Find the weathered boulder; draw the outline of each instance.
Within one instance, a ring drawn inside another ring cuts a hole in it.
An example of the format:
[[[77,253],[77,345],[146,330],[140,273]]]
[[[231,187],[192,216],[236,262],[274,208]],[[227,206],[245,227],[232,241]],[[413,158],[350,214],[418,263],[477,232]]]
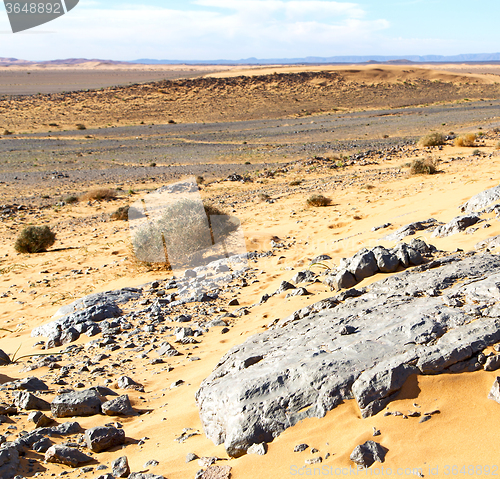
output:
[[[310,270],[304,270],[296,273],[291,280],[295,285],[305,282],[312,282],[316,280],[317,274]]]
[[[363,416],[373,414],[394,397],[406,378],[412,373],[433,374],[449,371],[461,362],[477,363],[477,354],[500,339],[500,257],[486,254],[445,257],[386,278],[361,290],[350,290],[302,309],[278,321],[266,331],[251,337],[242,344],[234,347],[223,357],[211,375],[204,380],[196,394],[196,399],[206,435],[217,444],[223,443],[231,456],[243,455],[251,445],[270,441],[286,429],[307,417],[321,417],[344,400],[357,397]],[[354,328],[355,334],[340,334],[346,326]],[[483,312],[478,317],[477,307]]]
[[[113,427],[95,427],[85,431],[85,440],[88,448],[94,452],[101,452],[123,444],[125,441],[125,434],[124,430]]]
[[[107,415],[112,416],[132,416],[136,414],[130,402],[128,395],[123,395],[114,399],[107,401],[102,404],[102,412]]]
[[[0,446],[0,477],[3,479],[11,479],[15,477],[20,466],[20,462],[18,449],[11,443],[5,443]]]
[[[364,249],[354,255],[350,260],[347,267],[348,271],[355,276],[356,280],[359,282],[368,277],[372,276],[378,272],[377,262],[374,255],[372,251]]]
[[[359,466],[366,468],[370,467],[375,461],[382,463],[384,462],[386,453],[387,450],[377,443],[373,441],[369,440],[362,445],[358,445],[353,451],[349,458]]]
[[[92,416],[101,412],[101,396],[96,390],[88,389],[87,390],[77,391],[61,394],[55,397],[51,404],[51,411],[54,417],[62,418],[76,416]]]
[[[221,466],[211,465],[202,474],[200,479],[229,479],[231,476],[231,466]]]
[[[125,455],[113,461],[111,465],[112,469],[113,476],[117,477],[118,478],[124,478],[128,477],[130,473],[130,469],[128,461],[128,459]]]
[[[396,271],[399,266],[399,261],[396,255],[391,251],[381,246],[376,246],[372,251],[375,257],[376,262],[379,270],[383,273],[392,273]]]
[[[40,411],[34,411],[28,415],[28,421],[33,422],[37,428],[43,428],[49,426],[54,422],[54,420],[48,417]],[[49,407],[50,409],[50,405],[49,403]]]
[[[328,275],[324,278],[323,282],[331,287],[336,290],[344,289],[348,289],[356,285],[358,281],[356,279],[350,272],[345,269],[340,269],[332,275]]]
[[[28,391],[21,391],[16,395],[15,402],[17,409],[32,410],[50,410],[51,406],[48,402],[36,396]]]
[[[487,207],[492,203],[500,198],[500,185],[481,192],[473,197],[465,203],[458,208],[464,213],[468,213],[477,212],[483,210]]]
[[[499,369],[500,367],[500,355],[494,355],[487,358],[485,363],[484,366],[484,370],[487,371],[494,371]]]
[[[127,376],[122,376],[118,378],[117,383],[118,388],[123,389],[131,389],[143,392],[144,390],[144,386],[136,382],[131,378]]]
[[[50,463],[57,463],[66,465],[75,468],[81,465],[92,461],[93,459],[75,448],[58,445],[52,445],[45,453],[45,462]]]
[[[448,223],[444,225],[437,227],[434,231],[432,235],[434,237],[445,237],[465,231],[467,227],[474,225],[480,221],[480,217],[475,214],[470,214],[466,215],[460,216],[454,218]]]

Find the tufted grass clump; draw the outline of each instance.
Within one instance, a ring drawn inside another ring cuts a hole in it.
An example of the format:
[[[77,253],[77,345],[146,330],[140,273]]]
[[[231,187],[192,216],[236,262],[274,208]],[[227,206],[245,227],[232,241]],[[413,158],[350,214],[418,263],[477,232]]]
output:
[[[121,207],[120,207],[115,211],[111,214],[111,219],[117,221],[127,221],[128,219],[129,206],[123,206]]]
[[[430,158],[425,159],[417,159],[413,160],[410,164],[410,175],[420,175],[424,174],[429,175],[436,173],[437,171],[436,165],[434,160]]]
[[[455,146],[460,147],[474,147],[475,145],[476,138],[476,134],[472,133],[469,133],[458,136],[454,141]]]
[[[15,250],[21,253],[37,253],[46,251],[51,246],[54,244],[56,235],[51,230],[48,226],[28,226],[22,230],[17,238],[14,246]]]
[[[111,200],[116,198],[116,193],[114,190],[106,188],[98,188],[100,189],[95,189],[88,192],[82,195],[81,199],[85,201],[94,200],[102,201],[103,200]]]
[[[307,199],[307,202],[308,206],[317,207],[324,207],[330,205],[332,201],[331,199],[319,194],[314,194]]]
[[[427,135],[421,138],[419,142],[420,146],[427,147],[437,146],[444,145],[445,143],[445,137],[443,134],[436,132],[428,134]]]

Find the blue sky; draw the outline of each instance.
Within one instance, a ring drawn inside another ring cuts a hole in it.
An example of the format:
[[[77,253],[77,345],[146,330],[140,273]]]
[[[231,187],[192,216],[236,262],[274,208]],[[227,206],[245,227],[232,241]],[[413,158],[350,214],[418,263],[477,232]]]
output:
[[[76,57],[128,60],[143,58],[196,60],[257,58],[289,58],[311,56],[364,55],[409,55],[477,53],[491,53],[500,51],[500,30],[498,26],[500,4],[499,0],[484,0],[480,2],[457,0],[367,0],[357,1],[303,0],[155,0],[132,2],[113,0],[80,0],[79,5],[65,16],[24,33],[11,34],[3,1],[0,5],[0,57],[13,57],[31,60],[45,60]]]

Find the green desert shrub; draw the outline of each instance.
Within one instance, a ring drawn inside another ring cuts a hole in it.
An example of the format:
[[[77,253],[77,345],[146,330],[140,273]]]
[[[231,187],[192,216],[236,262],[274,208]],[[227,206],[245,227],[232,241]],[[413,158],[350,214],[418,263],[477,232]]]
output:
[[[72,195],[71,196],[65,197],[63,201],[67,204],[73,204],[78,202],[79,200],[80,199],[76,196]]]
[[[411,162],[410,167],[410,175],[416,175],[426,174],[428,175],[436,173],[437,169],[434,160],[428,158],[426,159],[416,159]]]
[[[307,203],[309,206],[318,207],[322,207],[330,205],[332,201],[331,199],[319,194],[314,194],[307,199]]]
[[[21,253],[37,253],[45,251],[54,244],[56,235],[51,230],[48,226],[28,226],[22,230],[17,238],[14,246],[15,250]]]
[[[76,129],[79,130],[86,130],[86,126],[83,124],[76,124]]]
[[[419,144],[424,147],[427,147],[443,145],[445,144],[445,137],[443,134],[436,132],[428,134],[420,139]]]
[[[138,262],[155,263],[163,262],[166,257],[166,266],[170,267],[169,257],[174,258],[179,265],[187,265],[202,258],[205,250],[217,242],[228,240],[231,234],[238,229],[240,223],[237,218],[229,216],[216,206],[207,204],[201,208],[199,201],[185,198],[162,208],[159,217],[137,227],[132,235],[132,243]],[[218,216],[215,226],[213,216]]]

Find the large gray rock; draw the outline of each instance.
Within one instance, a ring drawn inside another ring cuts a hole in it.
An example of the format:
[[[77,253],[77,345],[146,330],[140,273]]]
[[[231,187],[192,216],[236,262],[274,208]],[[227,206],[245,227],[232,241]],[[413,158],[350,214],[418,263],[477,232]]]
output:
[[[114,399],[107,401],[102,404],[102,412],[107,415],[112,416],[132,416],[136,414],[130,402],[128,395],[123,395]]]
[[[492,203],[496,201],[500,198],[500,185],[484,191],[472,197],[472,198],[458,208],[464,213],[468,213],[477,212],[483,210],[487,207]]]
[[[399,264],[399,260],[395,254],[391,251],[381,246],[376,246],[372,251],[375,257],[379,271],[383,273],[392,273],[398,270]]]
[[[50,410],[51,406],[48,402],[36,396],[28,391],[20,391],[16,396],[15,402],[17,409],[32,410]]]
[[[90,389],[72,392],[59,395],[54,398],[51,404],[51,411],[54,417],[63,418],[63,417],[82,416],[92,416],[101,412],[101,405],[102,403],[100,394],[96,390]]]
[[[231,456],[243,455],[252,444],[270,441],[287,428],[308,417],[321,417],[346,399],[357,398],[363,415],[374,414],[396,395],[406,378],[412,373],[431,374],[450,371],[459,362],[473,361],[479,352],[500,340],[500,259],[497,255],[478,255],[445,257],[386,278],[361,290],[351,290],[303,309],[279,321],[267,331],[256,335],[230,350],[219,362],[212,374],[204,380],[196,394],[196,399],[206,435],[217,444],[223,443]],[[345,327],[353,328],[355,334],[341,335]],[[478,307],[484,313],[477,315]]]
[[[58,445],[53,445],[46,451],[45,456],[45,462],[50,463],[57,463],[66,465],[75,468],[81,465],[92,461],[93,459],[75,448]]]
[[[10,479],[14,478],[17,474],[20,466],[20,462],[18,449],[11,443],[5,443],[0,446],[0,477],[3,479]]]
[[[372,276],[378,272],[377,262],[374,255],[372,251],[364,249],[357,253],[351,258],[347,267],[348,271],[353,274],[358,282],[359,282],[368,277]]]
[[[350,459],[354,462],[359,466],[366,468],[370,467],[375,461],[383,463],[385,459],[386,450],[379,444],[371,440],[370,440],[361,445],[357,446],[350,455]]]
[[[125,434],[124,430],[113,427],[95,427],[91,429],[88,429],[85,433],[85,440],[88,448],[94,452],[102,452],[125,443]]]
[[[356,285],[358,281],[356,279],[350,272],[345,269],[341,269],[332,274],[333,275],[328,275],[324,278],[323,282],[331,287],[337,291],[343,289],[348,289]]]
[[[98,302],[85,309],[78,310],[64,316],[58,318],[51,322],[33,329],[31,336],[34,337],[41,336],[49,338],[53,346],[56,346],[74,341],[80,336],[79,330],[84,332],[88,329],[90,324],[102,321],[105,319],[117,317],[121,315],[121,309],[113,302],[108,302],[102,303]]]
[[[475,214],[470,214],[466,215],[460,216],[454,218],[448,223],[444,225],[437,227],[434,231],[432,235],[434,237],[445,237],[465,231],[467,227],[474,225],[480,221],[480,217]]]

